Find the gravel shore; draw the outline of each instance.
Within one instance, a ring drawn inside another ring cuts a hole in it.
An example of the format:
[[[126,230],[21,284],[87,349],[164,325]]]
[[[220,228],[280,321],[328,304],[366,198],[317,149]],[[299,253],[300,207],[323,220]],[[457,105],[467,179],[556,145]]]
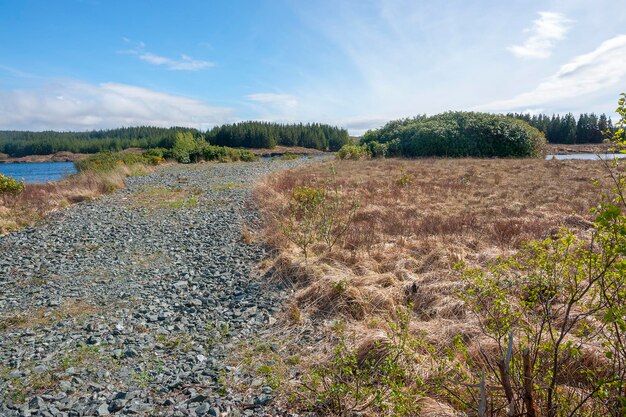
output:
[[[250,203],[251,187],[256,179],[271,172],[310,162],[306,159],[290,161],[266,160],[253,163],[211,164],[166,167],[151,175],[130,178],[124,190],[53,214],[42,224],[0,238],[0,416],[101,416],[118,414],[183,416],[256,415],[278,415],[272,404],[272,388],[260,385],[250,399],[230,390],[221,383],[232,370],[225,359],[239,340],[251,338],[272,320],[287,292],[262,282],[254,271],[255,265],[267,255],[267,249],[246,239],[245,229],[259,221]]]

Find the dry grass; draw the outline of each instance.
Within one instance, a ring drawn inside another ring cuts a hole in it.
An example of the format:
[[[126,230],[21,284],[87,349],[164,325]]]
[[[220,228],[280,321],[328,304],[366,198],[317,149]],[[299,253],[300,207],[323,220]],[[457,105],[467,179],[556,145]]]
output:
[[[94,314],[96,310],[94,306],[82,300],[67,300],[58,307],[42,308],[32,311],[30,310],[5,316],[0,318],[0,331],[6,330],[10,331],[16,329],[29,329],[52,324],[64,320],[86,316]]]
[[[133,194],[129,201],[130,206],[134,208],[143,208],[147,209],[164,208],[187,208],[196,207],[198,203],[198,197],[203,193],[199,188],[191,187],[173,186],[175,187],[151,187],[139,192]],[[184,184],[184,182],[178,181],[178,183]]]
[[[346,312],[348,318],[359,318],[360,312],[393,311],[395,305],[411,302],[423,320],[464,318],[464,312],[449,298],[459,284],[450,268],[460,261],[476,266],[483,266],[496,257],[514,253],[525,241],[549,237],[564,226],[583,231],[592,226],[589,209],[599,202],[600,191],[591,179],[605,180],[607,175],[602,164],[590,161],[489,160],[467,159],[460,160],[429,159],[412,161],[401,160],[345,161],[337,165],[337,180],[347,198],[359,200],[360,207],[342,245],[329,253],[321,253],[310,265],[304,266],[297,251],[280,233],[279,222],[291,190],[300,184],[321,184],[329,176],[328,164],[278,174],[266,180],[257,190],[257,197],[266,214],[265,238],[283,251],[277,267],[290,280],[302,285],[296,297],[310,314]],[[410,175],[411,181],[403,187],[398,179]],[[346,283],[341,291],[337,291],[338,281]]]
[[[347,331],[357,335],[358,356],[364,358],[383,355],[385,322],[394,317],[399,306],[412,308],[411,330],[436,347],[451,347],[454,337],[461,337],[479,360],[477,344],[481,338],[480,328],[455,294],[461,287],[460,277],[452,267],[461,260],[470,266],[485,266],[497,257],[514,254],[526,241],[553,236],[563,225],[583,235],[592,225],[590,209],[598,204],[603,186],[608,185],[608,173],[602,163],[593,161],[446,159],[415,160],[335,161],[338,182],[345,198],[359,200],[360,207],[343,243],[327,253],[320,247],[315,257],[305,262],[301,253],[280,232],[280,221],[285,215],[290,192],[298,185],[320,185],[330,177],[329,163],[321,164],[272,175],[256,189],[256,197],[265,215],[264,239],[280,250],[273,267],[275,276],[293,286],[296,293],[284,316],[286,327],[340,320],[347,322]],[[315,363],[329,347],[319,346],[317,358],[313,352],[310,362]],[[443,415],[453,412],[445,405],[437,405]],[[483,339],[479,342],[484,348],[489,343]],[[299,320],[292,319],[296,310]],[[439,403],[428,403],[429,409]]]
[[[103,194],[111,192],[124,187],[126,177],[148,173],[150,168],[142,165],[135,166],[119,166],[113,171],[105,173],[95,172],[83,172],[63,181],[32,184],[26,184],[22,193],[16,197],[8,196],[0,199],[0,234],[9,232],[34,223],[40,220],[53,211],[83,201],[93,199]]]

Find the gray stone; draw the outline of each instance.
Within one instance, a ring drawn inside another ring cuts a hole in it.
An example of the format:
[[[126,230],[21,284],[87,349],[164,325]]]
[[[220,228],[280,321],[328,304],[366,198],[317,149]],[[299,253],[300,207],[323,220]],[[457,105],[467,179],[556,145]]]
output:
[[[46,408],[46,405],[44,400],[39,396],[35,396],[28,402],[28,406],[30,410],[38,410]]]
[[[48,368],[44,365],[39,365],[35,367],[34,366],[33,371],[34,373],[39,374],[46,372]]]
[[[106,416],[110,415],[108,403],[103,403],[97,408],[96,412],[98,416]]]
[[[210,404],[205,402],[199,406],[194,410],[197,415],[200,416],[207,415],[212,408]]]

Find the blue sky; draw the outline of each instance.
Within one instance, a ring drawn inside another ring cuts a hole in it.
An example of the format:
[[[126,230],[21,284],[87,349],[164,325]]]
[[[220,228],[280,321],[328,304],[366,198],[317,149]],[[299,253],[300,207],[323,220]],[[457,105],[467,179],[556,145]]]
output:
[[[39,130],[82,130],[146,124],[163,126],[181,125],[207,129],[214,125],[251,119],[290,122],[322,121],[347,128],[355,135],[395,118],[453,110],[474,110],[494,112],[523,111],[552,113],[613,112],[619,93],[626,90],[626,7],[618,0],[487,1],[331,0],[168,1],[162,0],[1,0],[0,5],[0,129]]]

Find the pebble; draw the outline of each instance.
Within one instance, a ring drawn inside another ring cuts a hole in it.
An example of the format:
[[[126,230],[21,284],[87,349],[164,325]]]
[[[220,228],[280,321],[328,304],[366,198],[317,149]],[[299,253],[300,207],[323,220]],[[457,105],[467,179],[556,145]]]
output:
[[[240,393],[221,387],[221,373],[238,371],[225,365],[230,349],[240,340],[248,339],[269,323],[275,323],[273,315],[289,293],[262,283],[254,273],[256,264],[267,255],[267,249],[258,244],[242,244],[242,227],[256,228],[261,220],[251,204],[251,190],[255,180],[272,172],[311,162],[306,159],[287,161],[266,159],[252,163],[177,165],[161,168],[154,174],[128,178],[125,189],[54,213],[39,225],[0,237],[0,317],[15,315],[28,318],[40,311],[36,324],[9,327],[0,331],[0,361],[9,371],[8,378],[0,379],[0,393],[7,392],[16,380],[27,384],[31,377],[50,377],[57,385],[43,392],[30,394],[22,405],[0,399],[0,416],[14,417],[32,415],[68,416],[125,414],[136,415],[195,415],[218,416],[226,409],[230,415],[252,415],[242,404],[253,403],[256,410],[265,415],[291,415],[272,404],[273,392],[255,381],[256,395],[243,401]],[[197,203],[175,208],[162,201],[166,189],[197,198]],[[141,199],[151,199],[150,208]]]

